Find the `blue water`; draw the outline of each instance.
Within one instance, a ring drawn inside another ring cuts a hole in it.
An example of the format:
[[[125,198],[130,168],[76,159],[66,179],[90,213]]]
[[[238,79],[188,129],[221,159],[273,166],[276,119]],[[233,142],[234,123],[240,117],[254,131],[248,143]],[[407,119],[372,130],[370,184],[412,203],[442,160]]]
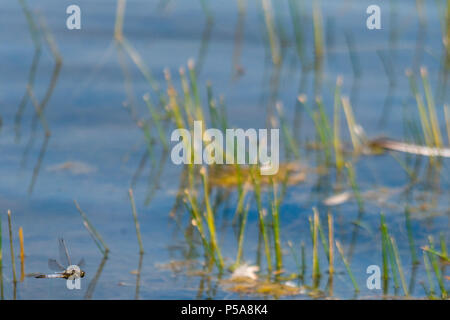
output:
[[[85,228],[73,202],[77,200],[111,250],[92,295],[96,299],[134,299],[136,294],[136,275],[131,272],[139,267],[138,244],[127,191],[146,148],[144,136],[123,104],[134,103],[138,117],[149,118],[142,96],[150,90],[147,82],[130,58],[125,55],[134,99],[130,101],[126,91],[125,78],[113,40],[116,5],[113,1],[77,1],[82,11],[82,29],[69,31],[65,26],[66,8],[72,1],[27,1],[36,22],[42,17],[53,35],[63,61],[58,80],[45,111],[51,135],[31,194],[29,189],[44,141],[44,134],[39,122],[34,136],[32,130],[33,106],[28,101],[21,124],[19,141],[15,134],[14,118],[26,88],[35,48],[20,1],[4,1],[0,6],[0,114],[3,124],[0,133],[0,207],[3,241],[3,269],[5,298],[13,299],[12,278],[6,211],[12,210],[15,254],[19,253],[18,228],[23,227],[26,258],[26,272],[48,272],[47,259],[57,257],[57,237],[64,236],[75,260],[84,256],[87,263],[81,290],[67,290],[64,281],[27,278],[17,285],[17,299],[83,299],[103,258]],[[373,1],[322,1],[322,16],[327,39],[322,94],[326,109],[332,114],[335,81],[339,74],[344,78],[342,93],[351,97],[356,119],[364,128],[369,137],[384,135],[403,140],[403,107],[418,120],[417,110],[404,71],[419,64],[427,67],[433,90],[437,91],[443,51],[439,9],[434,1],[427,1],[425,6],[426,28],[419,26],[415,1],[390,1],[398,5],[381,4],[383,30],[369,31],[365,25],[365,10]],[[419,247],[427,244],[427,236],[432,234],[436,242],[441,232],[448,235],[449,223],[449,197],[448,160],[443,160],[437,190],[424,183],[415,185],[411,191],[412,199],[394,191],[405,187],[410,180],[400,164],[389,154],[373,157],[363,156],[354,164],[361,193],[387,188],[390,196],[385,206],[367,199],[359,228],[352,224],[359,216],[355,200],[331,209],[335,218],[336,237],[348,252],[353,236],[357,233],[351,265],[361,291],[359,298],[380,298],[381,291],[369,291],[365,285],[367,265],[381,264],[381,243],[379,229],[379,212],[385,212],[390,231],[396,237],[408,283],[411,273],[411,259],[405,227],[405,204],[418,207],[424,199],[433,206],[411,212],[413,231],[420,260],[422,256]],[[202,99],[206,106],[206,81],[211,80],[216,95],[224,94],[229,120],[233,127],[260,128],[265,126],[270,90],[270,76],[276,72],[269,59],[262,8],[259,1],[247,1],[242,50],[239,63],[244,69],[244,76],[234,79],[233,55],[238,14],[237,1],[207,1],[214,20],[198,76]],[[160,268],[172,260],[184,260],[188,248],[184,234],[188,225],[187,212],[177,222],[169,216],[179,184],[181,168],[172,164],[169,159],[163,164],[158,186],[149,203],[145,204],[150,183],[154,183],[148,161],[134,187],[137,207],[145,251],[141,273],[139,295],[140,299],[175,298],[238,298],[242,296],[225,291],[213,275],[211,289],[198,293],[201,278]],[[166,8],[161,8],[158,1],[129,0],[126,7],[124,34],[131,45],[137,50],[159,84],[165,89],[163,69],[168,67],[178,88],[178,69],[192,57],[199,62],[203,36],[208,25],[199,1],[169,0]],[[286,243],[289,239],[299,253],[301,240],[307,245],[307,262],[312,259],[308,220],[313,206],[317,206],[324,222],[328,209],[320,203],[334,192],[335,176],[332,170],[325,178],[309,172],[306,182],[288,188],[281,210],[281,222],[285,269],[290,273],[297,271]],[[282,102],[289,122],[293,119],[296,96],[305,92],[312,101],[314,77],[312,71],[307,78],[306,87],[300,90],[301,65],[295,51],[287,0],[273,4],[289,41],[283,62],[276,100]],[[230,223],[238,200],[234,193],[227,204],[216,213],[219,237],[225,260],[231,264],[235,258],[237,241]],[[33,90],[39,101],[43,98],[50,81],[55,61],[44,39]],[[258,234],[257,212],[255,205],[250,209],[243,260],[255,264]],[[337,274],[334,285],[334,295],[339,298],[354,298],[353,288],[340,258],[336,257]],[[304,1],[306,55],[311,62],[314,57],[311,3]],[[79,174],[51,169],[68,161],[79,161],[90,168],[90,173]],[[315,135],[313,122],[304,112],[299,137],[302,142],[311,141]],[[388,56],[395,82],[388,108],[384,109],[390,83],[379,54]],[[355,52],[361,71],[361,77],[355,78],[345,34],[353,38]],[[414,281],[413,297],[424,297],[424,291],[419,283],[427,278],[421,263]],[[317,166],[315,153],[302,149],[302,164],[311,168]],[[437,102],[441,129],[445,134],[442,105],[449,102],[446,96]],[[342,112],[342,132],[345,141],[350,142]],[[423,157],[420,169],[425,178],[427,160]],[[416,44],[421,29],[425,33],[423,43]],[[202,262],[202,248],[198,243],[198,261]],[[155,147],[156,163],[159,164],[160,149]],[[321,266],[326,268],[326,257],[321,253]],[[321,288],[325,290],[326,279],[322,279]],[[293,298],[309,298],[305,294]],[[394,295],[391,282],[390,294]]]

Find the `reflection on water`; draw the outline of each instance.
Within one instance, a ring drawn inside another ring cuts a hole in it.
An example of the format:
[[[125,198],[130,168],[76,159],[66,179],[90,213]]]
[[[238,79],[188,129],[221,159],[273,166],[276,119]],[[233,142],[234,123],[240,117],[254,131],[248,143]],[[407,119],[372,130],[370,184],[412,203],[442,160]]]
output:
[[[64,22],[69,1],[17,1],[4,3],[0,29],[2,66],[0,78],[0,151],[0,211],[13,210],[13,240],[19,226],[23,226],[27,273],[41,269],[53,252],[51,244],[62,233],[87,260],[86,273],[80,292],[65,290],[65,283],[50,281],[44,284],[27,279],[17,284],[12,280],[11,259],[3,253],[1,297],[6,299],[179,298],[311,298],[330,296],[341,298],[377,298],[384,295],[439,296],[446,284],[449,204],[448,160],[391,152],[376,156],[355,152],[354,144],[379,135],[423,145],[448,131],[441,106],[448,104],[447,81],[450,58],[446,16],[435,15],[446,10],[445,3],[418,1],[400,6],[394,1],[382,7],[383,30],[369,32],[365,27],[365,11],[369,1],[245,1],[154,1],[80,2],[83,22],[81,31],[67,31]],[[187,126],[205,110],[205,119],[215,127],[281,127],[284,164],[301,165],[295,174],[287,169],[273,181],[258,181],[249,168],[209,168],[207,189],[197,167],[175,167],[169,159],[169,137],[174,125],[173,108],[177,104],[187,110],[182,116]],[[232,270],[241,263],[259,266],[259,278],[253,282],[229,284]],[[370,291],[365,286],[367,266],[375,264],[383,268],[384,290]],[[126,190],[134,189],[145,254],[140,254]],[[95,171],[55,170],[65,163],[81,163]],[[344,193],[351,195],[335,207],[324,204],[324,199]],[[391,241],[386,242],[380,230],[380,212],[384,212]],[[211,227],[204,220],[210,210],[213,214],[217,243],[212,242]],[[72,199],[78,199],[88,214],[78,215]],[[343,260],[329,236],[342,243]],[[337,166],[339,152],[352,166]],[[349,115],[365,130],[356,132]],[[341,107],[341,96],[349,95],[348,106]],[[440,134],[433,124],[433,111],[437,114]],[[356,279],[360,292],[356,293],[350,274]],[[5,244],[7,231],[3,223],[2,238]],[[317,222],[313,217],[312,207],[317,207]],[[334,273],[328,268],[334,260]]]

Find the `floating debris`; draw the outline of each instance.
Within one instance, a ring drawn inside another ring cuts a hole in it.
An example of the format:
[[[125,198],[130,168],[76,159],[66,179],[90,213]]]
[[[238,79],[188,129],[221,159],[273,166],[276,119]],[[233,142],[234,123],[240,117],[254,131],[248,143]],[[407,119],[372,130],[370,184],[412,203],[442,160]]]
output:
[[[66,171],[71,173],[72,174],[77,175],[81,175],[93,173],[97,171],[97,168],[94,167],[82,162],[76,161],[68,161],[63,163],[57,164],[47,167],[47,171],[54,172]]]
[[[257,273],[259,270],[259,266],[244,264],[236,268],[229,279],[221,281],[222,284],[225,290],[232,292],[250,295],[271,295],[276,297],[302,294],[306,293],[305,289],[298,287],[293,281],[279,282],[264,280],[259,281]]]
[[[259,267],[257,266],[250,266],[246,264],[244,264],[235,269],[231,276],[231,280],[235,281],[243,278],[247,278],[253,280],[257,280],[258,278],[257,274],[255,273],[259,271]]]
[[[392,140],[385,138],[379,138],[369,142],[369,146],[372,150],[385,149],[407,153],[425,156],[430,157],[443,157],[450,158],[450,148],[441,148],[424,146]]]
[[[243,165],[239,167],[239,174],[237,171],[236,167],[231,165],[222,165],[220,166],[215,166],[210,172],[210,186],[227,187],[231,188],[239,186],[239,177],[243,183],[244,182],[250,179],[251,173],[251,167]],[[293,185],[304,181],[306,177],[306,173],[302,169],[298,163],[294,162],[288,162],[290,163],[280,164],[277,174],[268,176],[259,174],[259,171],[254,173],[259,175],[261,184],[270,184],[270,179],[272,179],[276,182],[282,182],[287,181],[287,185]]]
[[[271,295],[275,297],[286,296],[291,296],[295,295],[304,294],[305,292],[304,288],[300,288],[291,284],[293,283],[282,283],[266,281],[256,281],[249,278],[239,278],[244,281],[236,283],[229,280],[221,282],[225,285],[224,289],[228,291],[241,294],[254,295]]]
[[[346,202],[351,198],[353,194],[351,192],[347,191],[329,197],[324,200],[323,203],[328,206],[335,206]]]

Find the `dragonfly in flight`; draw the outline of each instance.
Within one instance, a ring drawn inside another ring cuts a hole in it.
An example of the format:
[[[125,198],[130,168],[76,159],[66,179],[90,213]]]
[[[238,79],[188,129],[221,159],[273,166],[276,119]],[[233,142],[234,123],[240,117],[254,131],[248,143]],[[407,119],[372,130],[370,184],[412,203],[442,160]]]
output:
[[[58,278],[69,279],[69,277],[74,278],[82,278],[85,276],[85,272],[81,269],[84,265],[84,259],[81,259],[77,265],[72,265],[71,259],[67,247],[63,238],[59,238],[59,262],[55,259],[48,259],[48,267],[52,270],[56,272],[52,274],[31,274],[36,278]]]

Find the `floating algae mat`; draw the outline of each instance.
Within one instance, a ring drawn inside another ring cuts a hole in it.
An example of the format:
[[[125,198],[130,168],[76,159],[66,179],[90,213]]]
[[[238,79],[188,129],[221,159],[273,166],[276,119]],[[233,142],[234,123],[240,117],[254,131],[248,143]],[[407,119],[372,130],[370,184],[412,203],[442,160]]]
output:
[[[450,1],[390,1],[379,5],[380,15],[377,19],[377,1],[289,0],[171,1],[80,1],[72,6],[62,1],[10,0],[1,4],[0,32],[2,65],[0,82],[0,299],[449,299],[450,142],[450,29]],[[65,277],[71,277],[66,258],[84,259],[83,277],[68,286]],[[67,251],[57,255],[60,236],[68,242]],[[53,277],[32,278],[39,274]]]
[[[211,178],[210,176],[211,185],[219,187],[236,187],[238,184],[247,182],[251,180],[252,169],[247,166],[226,166],[225,165],[218,167],[214,167],[211,171]],[[274,175],[261,175],[257,170],[253,174],[257,175],[261,184],[267,185],[271,183],[271,181],[279,183],[285,183],[289,185],[297,184],[303,182],[306,177],[306,173],[298,163],[292,162],[291,163],[281,164],[278,172]]]

